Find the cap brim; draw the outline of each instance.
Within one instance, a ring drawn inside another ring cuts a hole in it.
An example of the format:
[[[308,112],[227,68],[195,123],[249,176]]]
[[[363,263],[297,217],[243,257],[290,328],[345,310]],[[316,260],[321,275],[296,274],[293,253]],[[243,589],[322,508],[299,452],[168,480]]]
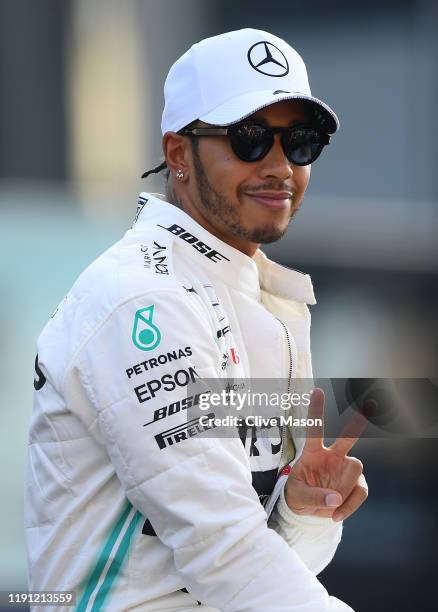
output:
[[[200,120],[213,125],[225,126],[235,123],[272,104],[286,100],[302,100],[307,102],[311,108],[316,122],[329,134],[335,133],[339,128],[340,124],[337,116],[333,110],[326,104],[314,96],[304,94],[297,92],[289,92],[283,91],[276,94],[271,90],[265,90],[266,91],[250,92],[233,98],[205,114],[199,117]]]

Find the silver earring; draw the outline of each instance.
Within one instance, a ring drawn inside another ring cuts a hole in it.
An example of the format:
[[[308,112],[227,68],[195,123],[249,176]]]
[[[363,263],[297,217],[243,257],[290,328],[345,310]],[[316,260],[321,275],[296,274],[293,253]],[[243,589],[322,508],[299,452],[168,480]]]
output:
[[[184,173],[181,169],[177,169],[176,173],[176,177],[181,180],[182,179],[184,178]]]

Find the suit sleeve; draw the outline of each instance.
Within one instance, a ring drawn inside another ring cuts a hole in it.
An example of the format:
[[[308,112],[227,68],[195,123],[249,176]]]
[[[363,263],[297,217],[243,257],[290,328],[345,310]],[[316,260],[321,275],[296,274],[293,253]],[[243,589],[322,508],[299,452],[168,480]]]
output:
[[[284,496],[284,487],[268,522],[269,527],[275,530],[292,548],[313,574],[317,575],[328,565],[333,558],[342,537],[342,522],[335,522],[330,518],[297,515],[288,506]]]
[[[203,603],[230,612],[299,612],[352,611],[348,606],[329,595],[310,570],[283,538],[267,526],[265,513],[252,486],[250,465],[239,437],[221,438],[205,437],[190,413],[190,404],[194,401],[190,385],[193,380],[222,377],[220,366],[222,351],[217,339],[214,323],[203,309],[189,306],[177,290],[162,289],[127,301],[111,313],[77,353],[69,373],[69,387],[78,398],[85,399],[95,413],[97,434],[104,445],[127,497],[134,507],[148,518],[158,537],[172,551],[176,567],[191,594]]]

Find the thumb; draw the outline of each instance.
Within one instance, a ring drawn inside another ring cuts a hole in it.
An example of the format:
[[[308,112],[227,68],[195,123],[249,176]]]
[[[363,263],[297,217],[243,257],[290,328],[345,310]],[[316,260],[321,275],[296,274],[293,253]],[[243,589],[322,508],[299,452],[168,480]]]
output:
[[[285,493],[286,500],[289,506],[295,511],[295,509],[302,510],[305,508],[319,509],[336,508],[342,504],[342,497],[339,492],[331,489],[310,486],[299,480],[289,478],[286,484]]]

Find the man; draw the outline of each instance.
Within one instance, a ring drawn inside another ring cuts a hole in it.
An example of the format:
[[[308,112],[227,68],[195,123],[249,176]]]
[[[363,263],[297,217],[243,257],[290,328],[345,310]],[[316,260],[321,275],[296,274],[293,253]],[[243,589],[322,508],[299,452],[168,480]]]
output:
[[[352,610],[326,592],[315,576],[329,563],[341,538],[342,519],[353,513],[367,495],[360,461],[346,456],[355,439],[339,439],[330,449],[323,446],[321,431],[304,443],[284,426],[279,440],[262,438],[256,427],[239,437],[204,437],[200,419],[189,412],[201,402],[190,386],[203,380],[285,379],[289,390],[297,379],[312,377],[309,343],[310,319],[307,304],[315,303],[310,277],[270,262],[257,247],[280,238],[301,204],[309,179],[311,166],[338,127],[337,117],[327,105],[311,96],[303,60],[285,41],[265,32],[247,29],[200,41],[173,65],[167,77],[162,125],[165,162],[153,171],[168,167],[167,200],[142,193],[133,228],[81,275],[39,337],[34,412],[31,423],[26,506],[31,589],[76,591],[78,610],[161,610],[292,611],[309,612]],[[310,404],[310,416],[322,416],[324,397],[317,389]]]

